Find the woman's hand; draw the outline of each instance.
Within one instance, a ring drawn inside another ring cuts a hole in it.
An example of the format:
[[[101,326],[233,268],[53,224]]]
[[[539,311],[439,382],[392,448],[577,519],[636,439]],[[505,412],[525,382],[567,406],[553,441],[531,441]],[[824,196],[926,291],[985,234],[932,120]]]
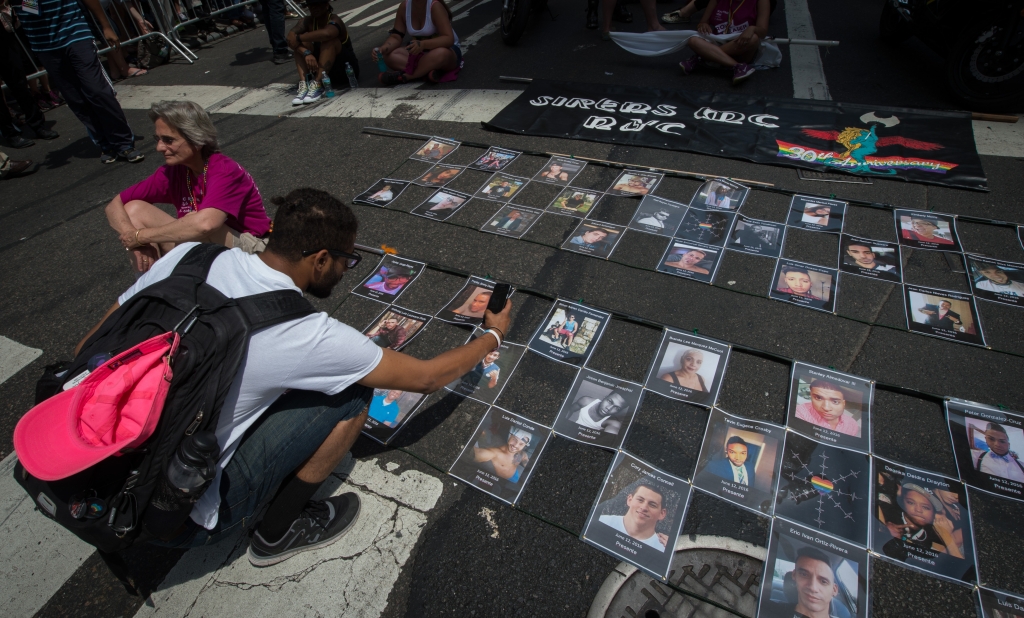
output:
[[[119,234],[119,239],[123,247],[127,250],[137,248],[141,245],[136,240],[140,231],[133,228],[125,231]]]
[[[151,33],[153,31],[153,27],[151,23],[144,19],[142,19],[135,22],[139,30],[143,35]]]
[[[379,47],[371,50],[371,57],[375,62],[381,59],[386,57],[392,50],[388,43],[384,43]]]
[[[150,269],[158,257],[156,250],[150,245],[146,245],[130,251],[132,264],[136,271],[140,273],[145,273]]]
[[[945,546],[947,553],[956,557],[963,557],[954,536],[954,525],[951,520],[942,514],[937,513],[932,523],[933,527]]]
[[[754,26],[748,26],[743,32],[736,40],[738,44],[745,47],[751,44],[754,39],[756,35],[756,30]]]
[[[712,34],[712,30],[708,22],[701,21],[697,27],[697,31],[702,34]]]
[[[426,52],[421,41],[414,38],[406,47],[407,51],[411,54],[420,54]]]

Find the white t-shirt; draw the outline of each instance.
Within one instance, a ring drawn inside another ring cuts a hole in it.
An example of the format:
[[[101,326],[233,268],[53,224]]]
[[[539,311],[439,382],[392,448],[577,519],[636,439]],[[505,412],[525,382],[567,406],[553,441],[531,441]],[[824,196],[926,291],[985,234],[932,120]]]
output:
[[[634,539],[625,529],[623,521],[623,516],[603,515],[598,518],[600,522]],[[666,546],[661,542],[656,532],[648,538],[644,539],[636,539],[663,552]]]
[[[213,483],[196,504],[191,514],[193,522],[212,530],[218,521],[221,473],[233,455],[246,431],[279,396],[289,389],[309,390],[334,395],[359,381],[375,368],[382,357],[382,350],[359,332],[321,312],[254,332],[251,337],[246,357],[226,396],[216,430],[221,456]],[[234,249],[221,254],[211,267],[207,283],[229,297],[236,298],[276,290],[299,290],[289,276],[268,266],[257,256]],[[182,243],[162,258],[117,300],[122,305],[140,290],[167,277],[187,251],[199,243]]]

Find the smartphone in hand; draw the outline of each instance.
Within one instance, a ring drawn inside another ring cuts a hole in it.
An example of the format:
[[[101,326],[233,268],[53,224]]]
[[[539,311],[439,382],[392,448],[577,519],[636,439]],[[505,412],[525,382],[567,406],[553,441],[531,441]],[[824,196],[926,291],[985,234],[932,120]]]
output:
[[[511,285],[507,283],[497,283],[495,286],[488,303],[487,310],[493,313],[500,313],[504,308],[511,291]]]

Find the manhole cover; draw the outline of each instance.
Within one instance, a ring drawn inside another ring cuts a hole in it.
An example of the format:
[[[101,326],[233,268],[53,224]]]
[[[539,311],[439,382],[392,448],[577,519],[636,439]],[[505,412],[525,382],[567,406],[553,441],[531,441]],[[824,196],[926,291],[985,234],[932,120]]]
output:
[[[755,615],[766,550],[762,547],[725,537],[702,535],[692,535],[679,537],[668,580],[675,586],[701,595],[748,616]],[[627,563],[620,563],[606,579],[590,607],[588,618],[725,618],[733,615],[672,589]]]

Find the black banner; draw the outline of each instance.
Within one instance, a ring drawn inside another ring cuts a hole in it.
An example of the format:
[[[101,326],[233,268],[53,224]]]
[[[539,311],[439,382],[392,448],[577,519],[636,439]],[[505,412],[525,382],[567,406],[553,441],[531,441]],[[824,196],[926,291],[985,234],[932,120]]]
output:
[[[976,150],[970,113],[858,105],[824,101],[754,97],[729,94],[534,80],[528,89],[484,126],[499,131],[669,149],[824,171],[841,171],[864,176],[898,178],[908,181],[987,191],[987,181]]]

